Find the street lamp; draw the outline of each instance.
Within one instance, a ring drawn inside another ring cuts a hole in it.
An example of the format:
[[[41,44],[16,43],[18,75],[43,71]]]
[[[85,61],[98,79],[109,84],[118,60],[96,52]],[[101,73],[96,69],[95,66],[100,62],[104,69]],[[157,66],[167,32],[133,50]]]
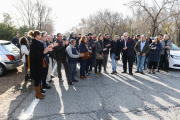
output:
[[[133,12],[133,14],[135,13],[133,7],[126,4],[122,4],[131,8]],[[133,38],[132,35],[132,22],[131,25],[131,38]],[[133,19],[133,15],[132,16],[132,21]]]

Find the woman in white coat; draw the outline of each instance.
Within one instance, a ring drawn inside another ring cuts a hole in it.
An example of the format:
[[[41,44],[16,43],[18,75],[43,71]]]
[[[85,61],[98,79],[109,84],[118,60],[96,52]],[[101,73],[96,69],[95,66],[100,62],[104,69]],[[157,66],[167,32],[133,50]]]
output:
[[[23,37],[21,38],[20,38],[21,52],[22,57],[22,61],[24,64],[24,69],[25,81],[30,81],[29,78],[28,73],[27,75],[28,69],[28,57],[29,53],[28,46],[27,38]]]

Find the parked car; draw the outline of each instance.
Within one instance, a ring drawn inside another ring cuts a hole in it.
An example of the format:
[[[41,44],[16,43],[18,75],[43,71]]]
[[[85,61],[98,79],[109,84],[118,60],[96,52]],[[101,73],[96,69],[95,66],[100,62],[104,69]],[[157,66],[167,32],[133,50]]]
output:
[[[19,50],[21,50],[9,41],[4,40],[0,40],[0,76],[3,76],[7,70],[11,70],[14,69],[19,66],[22,65],[22,62],[20,58],[19,57]]]
[[[180,69],[180,48],[174,44],[172,44],[172,49],[170,51],[170,55],[168,56],[169,58],[169,68],[178,69]]]

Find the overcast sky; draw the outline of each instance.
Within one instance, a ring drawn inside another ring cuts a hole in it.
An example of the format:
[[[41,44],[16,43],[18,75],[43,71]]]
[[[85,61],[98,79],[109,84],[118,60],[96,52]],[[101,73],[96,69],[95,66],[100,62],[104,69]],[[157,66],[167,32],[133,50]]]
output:
[[[65,32],[74,26],[78,25],[79,21],[80,23],[81,18],[85,18],[94,13],[100,9],[104,9],[108,8],[110,10],[114,11],[121,12],[125,15],[131,14],[132,12],[128,7],[123,5],[124,4],[131,0],[127,0],[85,0],[42,0],[46,3],[53,9],[53,13],[55,13],[58,18],[54,19],[55,27],[55,33],[59,32],[63,33]],[[15,17],[16,10],[13,5],[18,3],[15,2],[18,0],[3,0],[0,5],[0,21],[4,20],[3,19],[2,13],[9,13],[13,16],[11,17]]]

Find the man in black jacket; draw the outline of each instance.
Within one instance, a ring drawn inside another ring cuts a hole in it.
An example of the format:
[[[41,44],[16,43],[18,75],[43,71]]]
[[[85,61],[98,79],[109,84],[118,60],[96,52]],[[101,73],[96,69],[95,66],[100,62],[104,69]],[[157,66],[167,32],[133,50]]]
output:
[[[89,71],[92,71],[92,65],[93,57],[91,52],[90,57],[87,62],[86,71],[86,75],[89,76]],[[92,51],[94,47],[95,47],[94,42],[92,38],[93,34],[92,33],[88,33],[88,44],[89,50],[91,50]]]
[[[120,41],[119,39],[118,41],[119,37],[120,36],[116,35],[114,36],[114,40],[111,41],[111,46],[110,55],[112,62],[112,73],[110,74],[116,74],[117,73],[116,68],[117,68],[118,60],[120,60],[120,54],[122,49],[122,45]]]
[[[62,77],[61,68],[61,64],[63,64],[65,70],[66,76],[67,79],[68,67],[68,65],[66,59],[66,47],[68,46],[69,42],[69,40],[65,41],[62,40],[62,35],[63,34],[59,33],[57,35],[57,43],[60,45],[54,48],[56,54],[56,58],[58,71],[58,75],[59,81],[63,82]]]
[[[79,34],[76,40],[76,48],[79,53],[79,41],[81,38],[81,34]]]
[[[20,48],[19,37],[19,33],[16,33],[16,35],[11,41],[13,44],[19,48]]]
[[[105,73],[107,73],[108,75],[107,69],[106,71],[107,65],[108,60],[109,50],[111,43],[109,39],[109,35],[110,34],[106,33],[105,32],[103,40],[104,46],[104,48],[107,48],[107,50],[103,52],[104,56],[103,62],[104,72]]]
[[[129,64],[129,74],[132,75],[133,75],[132,71],[133,61],[134,49],[135,43],[134,45],[134,40],[131,39],[128,35],[128,33],[124,33],[123,37],[124,35],[124,40],[122,41],[123,47],[123,70],[125,70],[121,73],[126,73],[127,67],[127,60]]]

